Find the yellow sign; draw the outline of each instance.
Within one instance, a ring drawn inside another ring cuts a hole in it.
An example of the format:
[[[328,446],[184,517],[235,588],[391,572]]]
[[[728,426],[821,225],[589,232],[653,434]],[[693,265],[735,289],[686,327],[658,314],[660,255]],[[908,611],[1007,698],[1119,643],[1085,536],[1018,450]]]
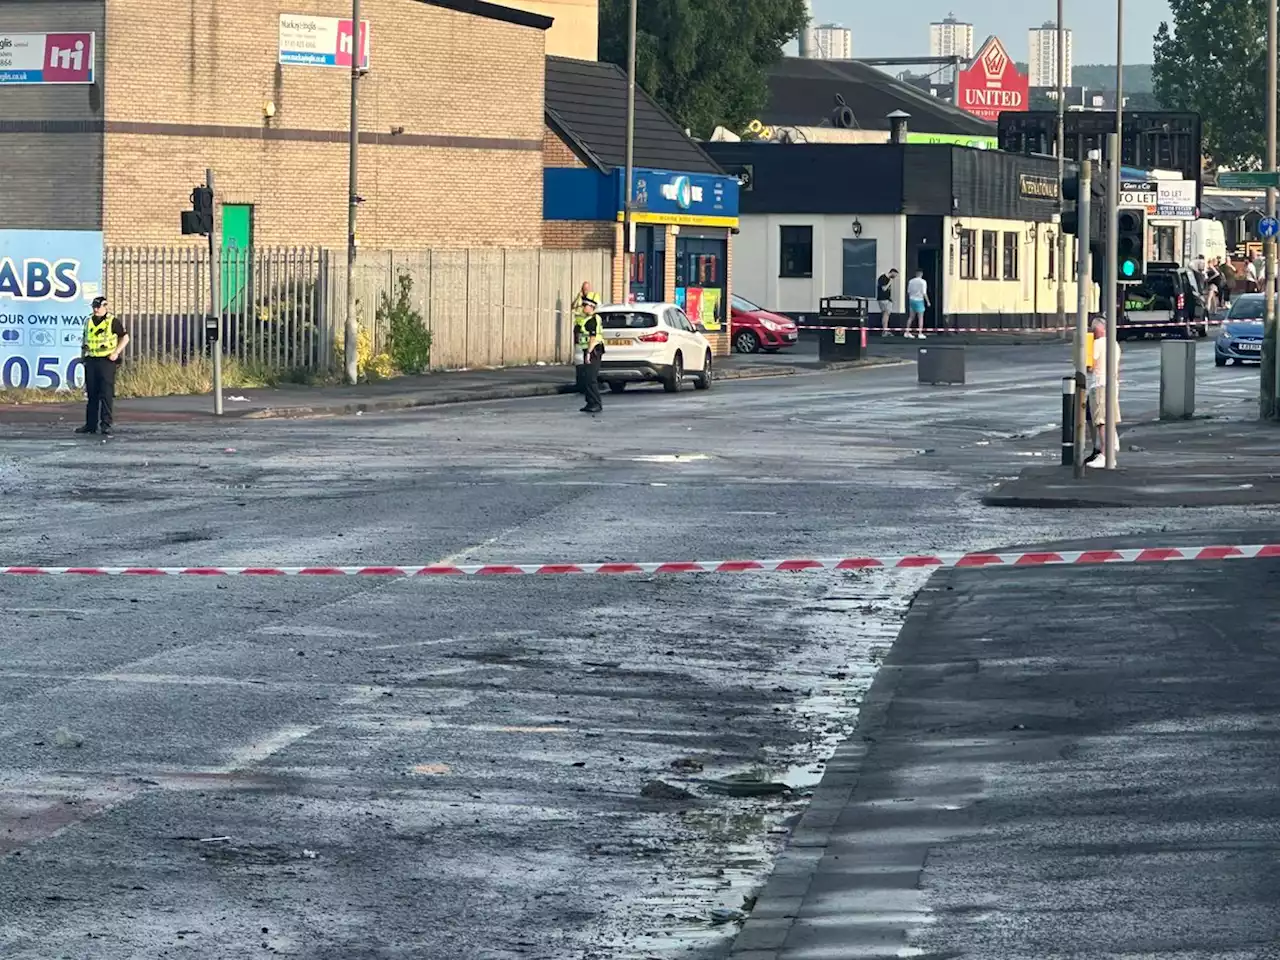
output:
[[[701,316],[700,321],[705,330],[709,332],[718,332],[722,328],[717,315],[716,309],[719,305],[722,291],[716,288],[704,288],[701,297]]]
[[[631,220],[636,223],[734,228],[739,226],[739,219],[735,217],[701,216],[688,214],[664,213],[651,213],[639,211],[634,211]],[[620,221],[625,221],[625,214],[620,212],[616,218]]]

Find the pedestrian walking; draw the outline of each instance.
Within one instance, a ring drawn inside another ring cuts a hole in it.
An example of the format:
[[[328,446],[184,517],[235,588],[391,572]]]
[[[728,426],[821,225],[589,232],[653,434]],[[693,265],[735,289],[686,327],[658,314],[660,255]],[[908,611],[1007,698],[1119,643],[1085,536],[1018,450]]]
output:
[[[1109,419],[1118,426],[1120,422],[1118,391],[1115,403],[1109,412],[1106,400],[1107,376],[1107,346],[1108,342],[1105,318],[1095,318],[1093,325],[1092,363],[1090,377],[1089,408],[1094,428],[1094,452],[1087,464],[1091,467],[1106,468],[1111,458],[1102,452],[1106,449],[1106,426]],[[1119,453],[1118,432],[1116,441],[1111,453],[1112,458]],[[1119,370],[1120,348],[1117,341],[1114,348],[1117,352],[1117,371]]]
[[[906,330],[904,336],[910,339],[926,339],[923,327],[925,311],[930,302],[927,283],[923,275],[923,271],[917,270],[913,278],[908,281],[906,290],[908,302],[908,314]],[[912,333],[913,322],[916,326],[916,334]]]
[[[86,321],[82,341],[82,352],[85,388],[87,397],[85,425],[75,430],[76,434],[101,434],[104,438],[112,435],[116,372],[122,355],[131,339],[123,323],[107,310],[106,297],[98,297],[92,301],[92,314]]]
[[[604,346],[599,318],[595,312],[597,304],[593,293],[583,292],[581,306],[581,323],[576,325],[576,342],[581,358],[578,380],[586,401],[581,411],[587,413],[597,413],[602,411],[602,401],[599,379],[600,369]]]
[[[891,315],[893,311],[893,286],[900,272],[895,268],[891,268],[888,272],[879,276],[877,282],[877,292],[878,304],[881,314],[881,336],[888,336]]]

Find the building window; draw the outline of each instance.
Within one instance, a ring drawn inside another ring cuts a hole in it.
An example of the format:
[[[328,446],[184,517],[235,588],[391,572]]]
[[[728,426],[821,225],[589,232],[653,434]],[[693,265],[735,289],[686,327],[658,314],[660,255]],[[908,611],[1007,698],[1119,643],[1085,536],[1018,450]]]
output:
[[[1015,281],[1019,279],[1019,245],[1019,234],[1012,232],[1005,232],[1003,236],[1002,265],[1002,276],[1005,281]]]
[[[813,250],[813,226],[780,226],[780,259],[779,276],[783,278],[812,278]]]
[[[998,235],[996,231],[982,231],[982,280],[994,280],[998,278],[997,267],[997,239]]]
[[[976,267],[975,231],[971,230],[962,230],[960,236],[960,279],[977,279]]]

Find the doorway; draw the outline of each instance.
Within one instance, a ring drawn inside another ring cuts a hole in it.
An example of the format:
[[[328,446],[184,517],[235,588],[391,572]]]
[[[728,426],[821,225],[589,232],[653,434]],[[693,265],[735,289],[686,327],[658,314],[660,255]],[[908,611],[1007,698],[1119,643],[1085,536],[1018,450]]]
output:
[[[679,235],[676,239],[675,281],[677,302],[693,322],[700,323],[709,332],[717,332],[722,329],[726,315],[724,297],[726,281],[725,273],[727,240],[693,237]]]
[[[927,284],[929,302],[925,312],[924,327],[935,329],[941,329],[941,312],[940,308],[942,277],[940,249],[932,247],[920,247],[917,253],[917,269],[921,271]]]

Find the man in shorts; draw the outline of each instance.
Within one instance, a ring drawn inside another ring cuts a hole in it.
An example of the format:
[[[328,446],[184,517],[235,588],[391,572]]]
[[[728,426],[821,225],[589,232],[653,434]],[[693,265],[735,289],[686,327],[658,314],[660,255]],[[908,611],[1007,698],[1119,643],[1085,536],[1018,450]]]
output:
[[[908,338],[926,339],[923,329],[925,311],[929,303],[927,282],[924,278],[923,271],[917,270],[914,276],[907,284],[908,314],[906,330],[904,336]],[[912,328],[915,323],[917,333],[913,334]]]
[[[881,336],[888,336],[890,319],[893,310],[893,285],[900,272],[895,268],[891,268],[886,274],[880,275],[877,281],[877,289],[878,305],[881,312]]]

